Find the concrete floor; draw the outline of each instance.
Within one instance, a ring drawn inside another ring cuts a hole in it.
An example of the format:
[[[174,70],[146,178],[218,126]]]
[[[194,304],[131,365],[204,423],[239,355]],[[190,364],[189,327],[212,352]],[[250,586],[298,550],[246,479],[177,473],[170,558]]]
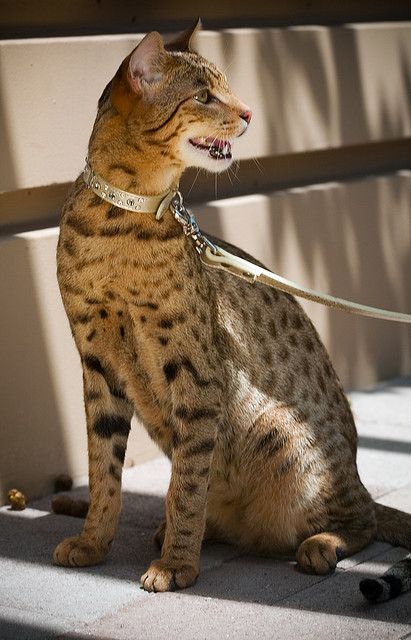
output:
[[[65,536],[77,534],[82,524],[78,519],[50,514],[50,496],[32,503],[24,512],[12,512],[6,507],[0,509],[0,640],[32,640],[97,638],[103,640],[160,640],[164,638],[181,640],[258,639],[375,640],[411,638],[411,591],[388,603],[371,605],[364,601],[358,590],[358,582],[363,577],[379,573],[405,554],[404,550],[376,542],[355,556],[341,562],[333,575],[325,577],[304,575],[296,570],[294,562],[241,555],[237,549],[223,544],[205,544],[202,554],[202,570],[196,585],[184,591],[162,594],[148,594],[139,588],[138,579],[153,558],[159,556],[151,537],[164,512],[164,497],[168,484],[170,469],[167,459],[159,458],[124,472],[124,503],[119,531],[107,562],[102,566],[79,569],[64,569],[51,565],[52,548]],[[373,496],[383,503],[411,512],[411,378],[392,381],[369,390],[350,394],[360,436],[359,463],[360,475]],[[83,485],[73,492],[85,498],[88,492]]]

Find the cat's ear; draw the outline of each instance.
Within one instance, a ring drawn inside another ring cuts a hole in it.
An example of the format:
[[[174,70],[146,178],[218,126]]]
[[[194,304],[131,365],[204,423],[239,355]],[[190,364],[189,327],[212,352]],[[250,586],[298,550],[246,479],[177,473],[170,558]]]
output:
[[[182,52],[189,51],[193,51],[192,46],[192,42],[196,34],[201,30],[202,26],[201,20],[199,17],[196,22],[191,26],[187,29],[181,33],[175,38],[165,44],[165,49],[168,51],[177,51]]]
[[[128,81],[133,92],[137,94],[141,93],[145,82],[149,84],[157,82],[161,78],[162,72],[162,63],[165,51],[163,41],[159,33],[154,31],[147,34],[134,50],[129,59],[127,74]]]
[[[111,87],[111,101],[114,107],[124,118],[128,117],[135,103],[136,99],[140,98],[147,89],[161,79],[164,60],[166,56],[163,42],[159,33],[155,32],[149,32],[141,41],[133,51],[122,63],[113,79]]]

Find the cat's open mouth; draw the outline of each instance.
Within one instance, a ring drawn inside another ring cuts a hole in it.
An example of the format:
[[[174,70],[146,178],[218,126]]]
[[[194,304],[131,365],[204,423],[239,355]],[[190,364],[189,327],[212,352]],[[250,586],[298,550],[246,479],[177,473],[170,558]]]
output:
[[[198,138],[193,138],[189,140],[190,144],[201,151],[207,152],[210,157],[217,160],[226,160],[232,158],[231,149],[231,143],[228,141],[210,137],[202,137]]]

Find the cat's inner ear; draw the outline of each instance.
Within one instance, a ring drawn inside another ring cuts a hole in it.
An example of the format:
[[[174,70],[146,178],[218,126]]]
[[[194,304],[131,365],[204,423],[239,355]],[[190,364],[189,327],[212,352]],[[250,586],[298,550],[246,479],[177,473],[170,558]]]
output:
[[[177,51],[182,52],[189,51],[193,51],[192,45],[195,35],[201,30],[202,26],[201,20],[199,17],[196,22],[187,29],[181,33],[176,37],[165,44],[165,49],[168,51]]]
[[[158,82],[162,76],[162,69],[165,51],[162,39],[158,32],[149,32],[143,39],[134,50],[130,57],[128,67],[127,78],[131,88],[134,93],[139,94],[144,90],[145,83],[149,85]]]

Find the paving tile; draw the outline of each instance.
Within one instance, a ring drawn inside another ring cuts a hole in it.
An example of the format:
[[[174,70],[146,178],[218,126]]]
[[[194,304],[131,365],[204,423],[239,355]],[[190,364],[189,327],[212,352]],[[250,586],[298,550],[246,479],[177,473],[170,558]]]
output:
[[[380,503],[406,512],[411,514],[411,483],[395,491],[386,494],[376,501]]]
[[[382,383],[367,390],[348,393],[356,423],[359,436],[358,466],[361,479],[372,495],[376,498],[410,483],[411,479],[411,468],[410,464],[411,456],[411,378],[404,378]]]
[[[125,554],[121,543],[113,548],[113,552],[105,565],[80,569],[66,569],[52,565],[52,552],[55,545],[65,537],[78,533],[81,527],[81,521],[68,517],[42,514],[37,518],[25,518],[22,511],[20,517],[0,512],[0,620],[8,621],[7,628],[10,634],[10,620],[22,620],[22,634],[27,621],[46,622],[53,629],[58,621],[57,628],[72,629],[74,623],[83,623],[100,617],[139,597],[144,597],[144,592],[137,587],[139,574],[137,558],[139,545],[131,552],[129,541]],[[1,629],[6,623],[0,622],[0,638],[3,640],[5,632]],[[148,543],[144,542],[139,548],[146,549]],[[141,563],[144,564],[144,553],[141,553]],[[41,638],[43,625],[39,624]],[[151,554],[147,551],[146,563]]]
[[[374,498],[390,493],[409,484],[411,477],[411,455],[400,454],[360,448],[358,449],[357,461],[360,478],[365,486]]]
[[[363,578],[382,574],[391,564],[404,557],[406,551],[399,548],[390,548],[370,560],[352,567],[347,571],[341,571],[333,576],[329,584],[323,582],[316,585],[309,590],[295,595],[282,601],[282,605],[298,609],[308,610],[339,617],[339,626],[345,629],[346,637],[373,637],[391,637],[396,638],[405,633],[411,631],[411,593],[404,594],[400,597],[389,602],[376,605],[371,605],[364,600],[358,589],[359,581]],[[375,623],[386,623],[385,630],[381,627],[376,636],[371,635]],[[359,629],[368,630],[369,635],[359,635],[352,622],[357,621],[359,625]],[[345,637],[342,633],[335,637]]]
[[[392,426],[410,428],[411,424],[410,404],[411,386],[411,378],[404,377],[380,383],[368,389],[349,392],[348,394],[355,417],[359,424],[367,425],[378,425],[378,430],[383,429],[389,425]]]
[[[143,597],[143,592],[137,588],[135,581],[121,579],[117,581],[112,576],[108,577],[102,575],[98,568],[90,569],[86,571],[75,569],[65,569],[52,566],[42,565],[34,561],[26,562],[7,559],[1,559],[0,590],[1,610],[14,609],[36,613],[43,612],[48,616],[58,619],[62,617],[75,621],[85,621],[100,617],[117,608],[129,601],[138,597]]]
[[[404,555],[404,550],[390,548],[386,545],[373,545],[372,559],[364,561],[366,557],[362,557],[363,563],[347,570],[339,570],[331,577],[308,576],[297,572],[291,563],[247,556],[224,563],[221,567],[204,572],[196,585],[182,592],[167,594],[149,594],[147,599],[138,601],[103,619],[87,626],[87,633],[97,638],[115,638],[128,640],[174,638],[184,639],[257,638],[328,638],[362,640],[369,638],[398,639],[411,630],[411,594],[406,594],[388,603],[373,606],[366,603],[358,590],[358,583],[363,577],[380,574],[391,564]],[[63,638],[75,638],[73,634]]]
[[[184,592],[188,594],[199,595],[227,600],[245,601],[263,604],[272,604],[297,591],[305,589],[317,583],[328,579],[321,576],[316,576],[305,574],[297,570],[295,561],[281,559],[263,558],[255,556],[242,556],[225,562],[220,566],[201,574],[197,583]]]
[[[391,549],[350,571],[341,571],[327,579],[305,576],[294,584],[294,593],[285,597],[282,580],[287,580],[287,567],[274,564],[271,571],[261,559],[243,558],[245,559],[224,564],[224,571],[214,570],[197,586],[183,592],[164,594],[150,594],[149,599],[126,607],[115,614],[87,627],[87,631],[93,638],[127,640],[160,640],[166,637],[182,640],[219,640],[223,638],[248,639],[303,639],[364,640],[377,638],[381,640],[398,640],[411,631],[410,616],[411,593],[390,602],[378,605],[369,605],[358,592],[358,583],[361,578],[381,572],[402,555],[402,550]],[[64,638],[74,638],[77,636],[68,634]]]
[[[55,619],[43,611],[38,612],[26,611],[10,608],[1,607],[0,628],[0,636],[1,640],[53,640],[59,637],[63,632],[70,631],[73,627],[73,623],[69,620],[64,620],[60,617]]]
[[[392,548],[390,544],[382,542],[373,542],[357,553],[351,556],[344,559],[338,563],[338,568],[345,570],[350,569],[355,566],[367,561],[371,560],[379,556],[384,552],[388,551]]]

